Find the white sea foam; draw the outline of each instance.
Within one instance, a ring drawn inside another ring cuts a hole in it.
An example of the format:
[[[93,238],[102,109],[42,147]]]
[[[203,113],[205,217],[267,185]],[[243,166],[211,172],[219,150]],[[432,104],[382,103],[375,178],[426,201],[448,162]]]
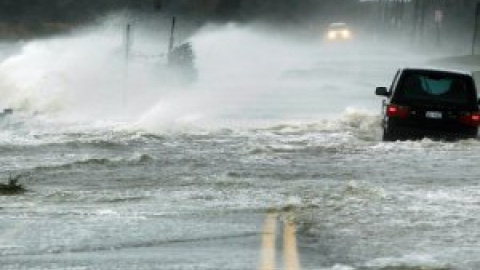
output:
[[[373,96],[374,85],[389,83],[398,64],[409,61],[407,56],[394,60],[396,56],[369,44],[359,44],[338,47],[324,46],[318,41],[301,42],[289,37],[258,30],[252,26],[228,25],[207,25],[189,38],[194,47],[199,76],[197,81],[189,85],[172,85],[163,74],[162,46],[166,45],[166,38],[138,25],[134,26],[134,42],[130,64],[127,71],[124,53],[124,26],[117,18],[64,36],[26,42],[18,53],[0,62],[0,107],[12,107],[18,110],[40,112],[58,120],[95,121],[113,119],[128,119],[137,128],[155,132],[178,129],[183,130],[225,125],[240,126],[254,126],[261,122],[276,122],[296,120],[315,120],[336,118],[348,108],[349,117],[354,118],[357,111],[362,115],[365,110],[370,113],[379,111],[380,101]],[[346,120],[343,124],[362,128],[369,127],[365,119]]]

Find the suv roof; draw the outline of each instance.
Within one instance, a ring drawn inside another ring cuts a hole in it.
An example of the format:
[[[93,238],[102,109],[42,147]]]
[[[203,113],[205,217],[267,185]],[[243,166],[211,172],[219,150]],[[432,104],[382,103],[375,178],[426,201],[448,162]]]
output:
[[[456,74],[462,75],[471,76],[473,77],[473,73],[470,71],[460,70],[454,69],[450,69],[434,67],[425,67],[417,68],[409,67],[405,67],[400,69],[402,71],[411,71],[430,72],[442,72]]]
[[[330,29],[347,28],[349,26],[346,23],[342,22],[334,22],[336,23],[331,23],[329,26]]]

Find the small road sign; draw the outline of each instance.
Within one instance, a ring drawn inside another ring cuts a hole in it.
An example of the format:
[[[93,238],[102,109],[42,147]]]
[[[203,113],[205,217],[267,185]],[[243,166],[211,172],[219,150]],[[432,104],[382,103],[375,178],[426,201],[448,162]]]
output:
[[[443,20],[444,15],[442,10],[435,10],[435,22],[437,23],[441,23]]]

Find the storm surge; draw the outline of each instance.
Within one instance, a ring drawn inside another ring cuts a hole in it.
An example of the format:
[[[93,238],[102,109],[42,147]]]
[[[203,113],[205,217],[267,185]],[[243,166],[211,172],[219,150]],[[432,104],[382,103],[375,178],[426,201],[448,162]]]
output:
[[[113,17],[103,22],[65,35],[20,42],[16,51],[0,61],[0,110],[13,107],[13,114],[0,116],[0,184],[16,176],[27,191],[22,195],[0,196],[0,269],[93,269],[99,265],[107,269],[257,269],[262,238],[278,234],[279,241],[261,246],[275,247],[280,256],[282,228],[297,227],[284,235],[296,236],[293,246],[297,249],[302,269],[342,269],[375,270],[398,269],[477,269],[480,264],[478,199],[480,195],[479,176],[480,143],[476,140],[440,142],[430,140],[381,142],[380,117],[381,100],[374,95],[375,86],[388,86],[398,67],[416,65],[425,59],[401,48],[363,40],[328,44],[314,28],[310,39],[300,39],[294,34],[249,24],[208,24],[186,38],[179,35],[178,40],[192,42],[198,79],[186,84],[171,79],[164,65],[170,19],[164,19],[165,28],[142,21],[133,23],[133,41],[128,66],[125,56],[125,20]],[[278,233],[261,230],[274,215]]]
[[[142,29],[142,24],[134,25],[133,43],[129,62],[125,60],[124,22],[117,18],[79,30],[67,35],[28,41],[21,44],[18,53],[9,56],[0,63],[0,108],[12,108],[16,111],[32,115],[40,115],[57,122],[110,122],[115,121],[134,129],[139,129],[155,133],[176,130],[241,127],[256,127],[260,125],[276,125],[285,121],[313,121],[337,118],[348,109],[371,112],[377,110],[372,90],[375,85],[388,83],[398,63],[408,61],[403,57],[397,60],[394,52],[383,49],[372,43],[336,44],[325,44],[320,33],[318,38],[307,40],[296,40],[292,35],[276,33],[249,25],[208,25],[200,29],[186,40],[192,42],[196,56],[195,63],[198,73],[198,80],[188,84],[172,82],[165,71],[165,50],[168,37],[148,29]]]

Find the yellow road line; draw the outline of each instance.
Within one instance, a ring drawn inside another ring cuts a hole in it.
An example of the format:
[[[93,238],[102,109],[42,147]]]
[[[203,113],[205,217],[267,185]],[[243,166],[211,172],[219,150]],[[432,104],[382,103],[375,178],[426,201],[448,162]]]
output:
[[[269,213],[266,218],[264,225],[263,233],[262,238],[262,247],[261,262],[259,270],[276,270],[276,259],[275,255],[276,245],[276,233],[277,217],[277,213]]]
[[[276,236],[277,220],[278,214],[273,212],[267,214],[267,216],[264,225],[262,237],[262,245],[261,262],[259,270],[276,270]],[[285,270],[301,270],[297,245],[296,232],[296,226],[291,213],[286,213],[285,216],[283,226],[283,264]]]
[[[293,221],[286,218],[284,222],[283,240],[284,247],[283,245],[284,257],[284,266],[286,270],[299,270],[301,269],[299,261],[299,257],[298,253],[296,235],[296,227]]]

